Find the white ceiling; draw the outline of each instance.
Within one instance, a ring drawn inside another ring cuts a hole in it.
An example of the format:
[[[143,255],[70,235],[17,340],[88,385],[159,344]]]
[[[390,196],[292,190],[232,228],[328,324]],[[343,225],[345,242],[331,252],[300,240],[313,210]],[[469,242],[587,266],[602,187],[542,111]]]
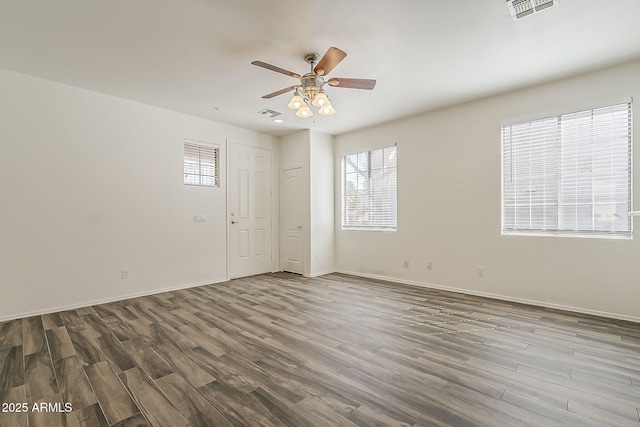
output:
[[[0,0],[0,68],[11,70],[279,136],[305,127],[329,134],[338,134],[405,116],[640,58],[640,0],[561,0],[558,6],[514,22],[504,0],[238,0]],[[309,68],[302,58],[309,52],[323,53],[332,45],[346,51],[349,56],[332,71],[330,77],[377,78],[377,87],[372,91],[327,87],[337,112],[334,116],[300,119],[287,106],[289,94],[264,101],[260,96],[297,83],[293,78],[251,65],[252,60],[260,60],[302,74]],[[282,112],[283,124],[274,124],[270,118],[257,114],[266,107]]]

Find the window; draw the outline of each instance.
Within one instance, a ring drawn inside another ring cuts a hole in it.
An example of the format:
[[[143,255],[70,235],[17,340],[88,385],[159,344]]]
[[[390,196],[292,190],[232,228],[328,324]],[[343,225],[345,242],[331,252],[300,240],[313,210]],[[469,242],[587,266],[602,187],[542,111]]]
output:
[[[342,227],[353,229],[379,229],[396,230],[397,224],[397,171],[396,146],[343,156],[343,206]]]
[[[631,236],[631,218],[627,215],[631,208],[631,129],[632,125],[631,102],[618,105],[604,107],[503,126],[502,133],[503,183],[502,187],[503,209],[503,233],[515,233],[572,234],[606,236]]]
[[[219,147],[216,145],[185,139],[184,144],[184,184],[188,185],[207,186],[219,187]]]

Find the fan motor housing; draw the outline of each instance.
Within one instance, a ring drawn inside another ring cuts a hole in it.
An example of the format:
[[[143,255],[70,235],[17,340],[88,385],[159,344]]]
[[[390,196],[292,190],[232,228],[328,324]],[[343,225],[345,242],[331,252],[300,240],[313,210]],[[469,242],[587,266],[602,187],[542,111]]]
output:
[[[307,73],[300,78],[301,83],[303,91],[306,97],[311,100],[315,98],[315,97],[319,92],[324,83],[323,78],[314,73]]]

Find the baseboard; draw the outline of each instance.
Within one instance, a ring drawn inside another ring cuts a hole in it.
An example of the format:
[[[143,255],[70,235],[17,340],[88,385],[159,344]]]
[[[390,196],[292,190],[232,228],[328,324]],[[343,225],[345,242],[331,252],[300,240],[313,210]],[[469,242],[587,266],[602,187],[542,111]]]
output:
[[[334,270],[328,270],[326,271],[317,273],[306,275],[303,276],[311,278],[323,276],[329,274],[336,273],[336,271]]]
[[[600,311],[546,302],[465,289],[415,281],[392,277],[345,270],[332,270],[305,276],[306,277],[317,277],[333,273],[345,274],[360,277],[393,282],[432,289],[448,291],[506,301],[572,312],[640,323],[640,317]],[[0,316],[0,322],[69,310],[90,306],[103,304],[183,289],[226,282],[225,278],[210,281],[174,286],[137,293],[129,294],[116,297],[79,303],[5,316]]]
[[[632,316],[589,309],[546,302],[496,294],[440,285],[414,281],[392,277],[342,270],[337,270],[336,273],[344,274],[366,278],[381,280],[416,286],[421,287],[460,293],[505,301],[518,303],[565,311],[615,319],[629,321],[629,322],[640,323],[640,317]]]
[[[90,306],[103,304],[130,299],[183,289],[185,289],[207,285],[226,282],[228,280],[223,278],[215,280],[189,284],[174,286],[137,293],[124,295],[116,297],[79,303],[33,311],[6,316],[0,316],[0,322],[47,314],[76,309]]]

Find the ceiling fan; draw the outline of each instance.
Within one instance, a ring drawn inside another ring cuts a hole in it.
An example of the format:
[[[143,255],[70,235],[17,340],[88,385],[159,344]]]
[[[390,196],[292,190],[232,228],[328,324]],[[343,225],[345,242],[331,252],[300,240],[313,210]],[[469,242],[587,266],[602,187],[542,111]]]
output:
[[[377,80],[369,79],[345,78],[330,78],[325,81],[325,76],[347,56],[346,52],[334,47],[330,47],[321,59],[317,53],[312,53],[305,55],[304,59],[311,67],[310,72],[302,75],[284,69],[261,61],[253,61],[252,64],[257,66],[293,77],[300,80],[300,84],[291,86],[263,96],[264,99],[269,99],[294,90],[294,94],[288,105],[289,108],[297,109],[296,116],[305,118],[313,116],[310,104],[318,108],[318,112],[323,115],[335,114],[335,110],[324,90],[325,85],[336,87],[372,90],[375,86]]]

